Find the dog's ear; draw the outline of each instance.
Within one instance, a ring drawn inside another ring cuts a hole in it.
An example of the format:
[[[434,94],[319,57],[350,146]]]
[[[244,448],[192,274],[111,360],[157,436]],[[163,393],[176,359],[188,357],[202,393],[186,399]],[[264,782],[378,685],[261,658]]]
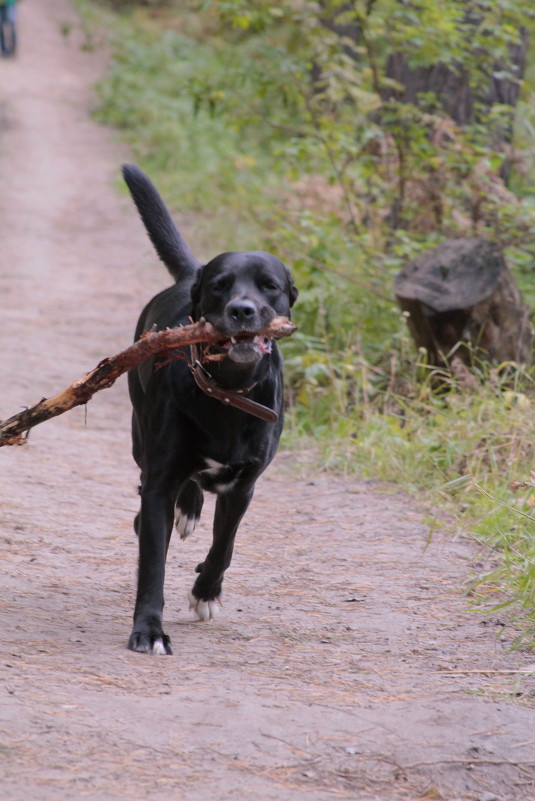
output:
[[[289,270],[287,270],[289,289],[289,299],[290,307],[293,306],[298,297],[298,290],[295,286],[293,281],[292,276]]]
[[[290,287],[290,291],[289,295],[290,301],[290,307],[292,307],[297,299],[298,297],[298,290],[293,283],[292,283]]]
[[[202,267],[197,273],[193,284],[190,291],[191,299],[195,311],[201,299],[201,292],[203,273]]]

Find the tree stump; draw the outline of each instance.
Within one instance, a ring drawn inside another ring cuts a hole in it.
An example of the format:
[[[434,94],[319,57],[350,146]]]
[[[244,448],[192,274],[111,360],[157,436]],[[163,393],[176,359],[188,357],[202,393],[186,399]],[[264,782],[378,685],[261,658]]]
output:
[[[530,365],[532,361],[532,329],[529,310],[516,286],[499,245],[482,238],[464,238],[446,241],[405,266],[395,279],[394,288],[396,298],[401,309],[408,314],[408,325],[416,345],[427,350],[429,364],[445,367],[453,354],[470,367],[480,360],[496,363],[511,362]]]

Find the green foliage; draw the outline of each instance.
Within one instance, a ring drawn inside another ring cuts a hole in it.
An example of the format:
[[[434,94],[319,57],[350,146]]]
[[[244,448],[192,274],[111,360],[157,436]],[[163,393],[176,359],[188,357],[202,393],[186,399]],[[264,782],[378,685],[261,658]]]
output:
[[[494,232],[496,226],[484,218],[479,207],[483,202],[495,215],[501,204],[489,201],[479,175],[489,159],[489,184],[504,155],[488,149],[488,127],[499,129],[510,110],[495,103],[485,113],[481,108],[469,130],[461,130],[440,112],[440,100],[430,92],[420,95],[417,104],[396,99],[396,82],[388,76],[388,57],[401,51],[411,67],[425,67],[438,62],[459,73],[467,73],[471,89],[487,88],[492,75],[507,75],[511,48],[521,43],[521,31],[534,22],[522,2],[478,4],[475,22],[467,22],[476,9],[463,1],[440,4],[433,0],[412,4],[400,2],[331,2],[320,5],[289,0],[277,6],[277,15],[269,2],[244,3],[237,0],[209,4],[221,15],[221,21],[240,31],[227,36],[241,56],[224,79],[239,90],[221,103],[220,111],[236,126],[250,128],[262,122],[266,146],[275,151],[291,175],[317,170],[344,189],[347,210],[353,204],[353,221],[366,219],[373,211],[389,227],[395,215],[397,224],[415,231],[436,228],[446,234],[464,233],[473,226]],[[209,86],[199,78],[195,92],[201,99]],[[422,204],[429,209],[422,215]]]
[[[109,18],[114,62],[100,89],[99,117],[118,128],[175,209],[195,214],[196,242],[210,256],[225,249],[263,248],[277,254],[293,271],[301,293],[294,315],[300,331],[284,345],[289,393],[287,439],[313,437],[326,466],[402,483],[413,491],[433,497],[504,556],[487,587],[509,585],[511,597],[529,605],[535,592],[534,541],[529,525],[519,526],[509,481],[523,481],[532,463],[531,376],[521,369],[483,365],[468,379],[453,372],[439,376],[409,344],[405,321],[392,299],[392,279],[405,262],[450,236],[483,235],[501,242],[528,301],[535,301],[532,277],[535,234],[533,133],[535,123],[528,88],[523,88],[516,125],[522,147],[514,153],[510,190],[498,174],[512,149],[498,134],[510,124],[510,107],[483,101],[492,77],[510,74],[511,53],[534,23],[532,14],[520,0],[488,0],[484,3],[386,0],[325,0],[320,5],[306,0],[208,0],[133,11]],[[422,69],[438,62],[454,74],[465,75],[476,103],[471,123],[461,127],[445,113],[440,95],[426,90],[408,102],[388,70],[389,57],[401,52],[410,69]],[[511,508],[499,507],[473,485],[475,481]]]

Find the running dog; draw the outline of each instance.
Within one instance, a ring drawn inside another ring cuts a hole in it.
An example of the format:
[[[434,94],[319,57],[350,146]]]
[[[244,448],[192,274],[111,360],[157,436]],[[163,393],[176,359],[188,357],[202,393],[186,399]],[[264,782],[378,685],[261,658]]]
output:
[[[154,358],[129,373],[129,390],[133,408],[133,456],[141,471],[140,490],[141,508],[134,522],[139,541],[139,570],[133,629],[128,644],[130,650],[151,654],[172,654],[171,638],[163,631],[164,581],[166,557],[174,523],[183,540],[193,531],[201,513],[204,490],[217,495],[213,528],[213,541],[205,560],[195,568],[198,575],[189,596],[190,606],[201,620],[213,618],[217,610],[225,571],[230,565],[236,532],[252,498],[256,480],[272,460],[277,449],[283,422],[283,387],[282,358],[275,342],[257,334],[277,316],[290,317],[290,309],[298,296],[289,271],[275,256],[260,251],[223,253],[202,266],[192,254],[153,183],[134,165],[123,165],[123,175],[151,241],[176,283],[150,300],[141,315],[135,335],[205,319],[221,333],[222,341],[203,350],[184,348],[171,359]]]

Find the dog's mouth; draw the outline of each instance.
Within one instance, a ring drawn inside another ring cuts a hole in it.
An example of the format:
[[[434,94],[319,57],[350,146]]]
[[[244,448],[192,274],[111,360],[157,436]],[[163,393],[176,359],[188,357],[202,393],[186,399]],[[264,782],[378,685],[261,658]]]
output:
[[[249,332],[241,332],[220,341],[216,345],[209,348],[210,352],[205,354],[206,360],[220,360],[227,357],[232,361],[239,363],[244,363],[256,361],[263,356],[271,354],[272,348],[272,340],[267,337]]]
[[[271,353],[272,347],[272,341],[268,337],[243,332],[231,337],[219,345],[224,349],[228,351],[230,355],[233,351],[251,347],[263,355],[267,355]]]

